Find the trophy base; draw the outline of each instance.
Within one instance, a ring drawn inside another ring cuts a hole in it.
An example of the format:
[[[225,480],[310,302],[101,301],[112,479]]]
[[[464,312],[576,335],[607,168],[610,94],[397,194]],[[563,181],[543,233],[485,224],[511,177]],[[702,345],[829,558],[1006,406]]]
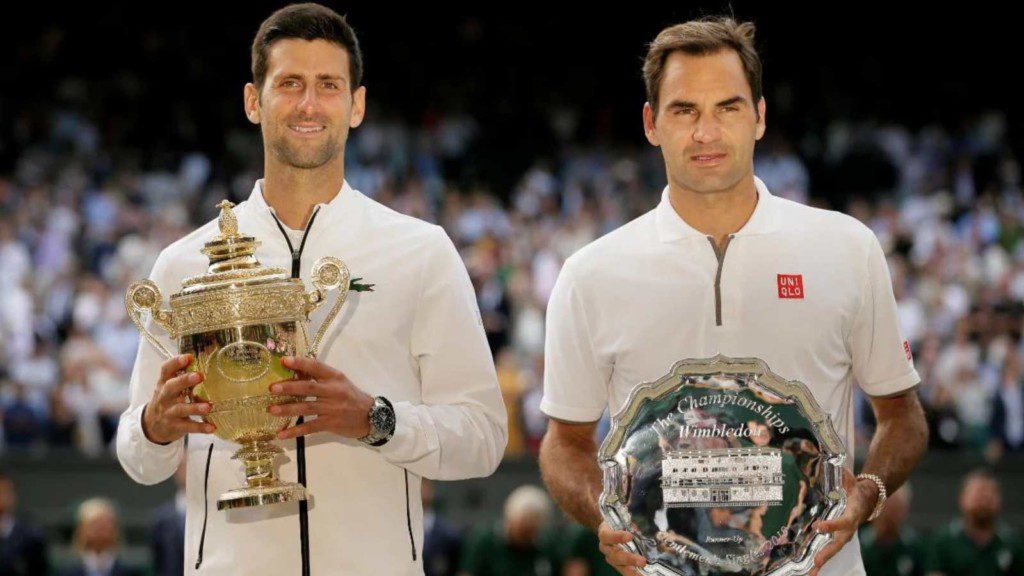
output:
[[[307,500],[307,492],[304,486],[297,483],[280,482],[272,485],[233,489],[221,495],[217,501],[217,510],[233,509],[296,501]]]

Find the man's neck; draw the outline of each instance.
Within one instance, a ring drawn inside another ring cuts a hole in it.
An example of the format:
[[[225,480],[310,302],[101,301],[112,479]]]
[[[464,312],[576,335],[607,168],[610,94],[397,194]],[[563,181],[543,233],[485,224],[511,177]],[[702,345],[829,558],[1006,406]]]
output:
[[[691,227],[708,236],[712,236],[718,245],[722,245],[726,236],[741,229],[754,212],[759,195],[752,175],[743,179],[731,188],[711,193],[698,193],[669,183],[669,193],[671,204],[676,213]]]
[[[340,192],[344,182],[344,168],[327,170],[323,169],[314,170],[275,166],[265,166],[265,174],[262,188],[264,199],[274,210],[281,222],[290,228],[298,230],[304,229],[316,205],[320,203],[328,203]]]

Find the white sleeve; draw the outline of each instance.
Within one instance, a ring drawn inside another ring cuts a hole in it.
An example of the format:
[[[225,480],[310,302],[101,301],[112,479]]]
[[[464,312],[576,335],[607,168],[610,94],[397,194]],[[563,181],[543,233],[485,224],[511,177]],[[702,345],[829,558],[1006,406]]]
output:
[[[874,234],[868,230],[870,244],[860,306],[853,323],[850,335],[850,346],[854,376],[861,388],[868,394],[874,396],[890,395],[910,388],[921,381],[914,367],[908,343],[901,335],[897,310],[890,274],[883,250]]]
[[[569,258],[561,270],[549,300],[546,317],[545,357],[544,368],[544,393],[540,408],[542,412],[555,419],[574,422],[593,422],[598,420],[607,406],[611,364],[600,361],[594,349],[594,339],[574,272],[573,259]]]
[[[474,289],[464,264],[455,247],[442,228],[435,227],[436,235],[424,249],[426,253],[420,295],[413,322],[410,346],[419,368],[422,405],[404,401],[394,402],[396,428],[393,437],[377,450],[389,461],[424,477],[440,480],[453,480],[491,475],[501,461],[507,442],[507,413],[499,388],[494,364],[482,323]]]
[[[139,346],[130,382],[130,405],[120,417],[116,438],[116,452],[121,465],[130,477],[137,482],[148,485],[156,484],[170,478],[177,468],[183,455],[184,445],[183,437],[167,445],[152,443],[143,433],[141,421],[143,410],[151,398],[159,376],[160,368],[165,359],[140,333]],[[172,353],[177,353],[178,347],[147,313],[144,325]],[[154,265],[150,278],[158,285],[166,298],[168,285],[162,281],[166,271],[165,259],[163,253]]]

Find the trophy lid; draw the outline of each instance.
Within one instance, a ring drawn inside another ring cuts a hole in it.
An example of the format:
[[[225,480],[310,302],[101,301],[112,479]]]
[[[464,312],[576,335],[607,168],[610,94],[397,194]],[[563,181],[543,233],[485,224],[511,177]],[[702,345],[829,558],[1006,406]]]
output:
[[[262,266],[255,256],[255,251],[261,242],[254,237],[239,233],[237,219],[232,210],[235,204],[225,199],[216,206],[221,210],[218,222],[220,234],[206,243],[201,252],[211,260],[207,272],[185,279],[182,284],[182,290],[177,296],[193,294],[226,288],[280,282],[290,283],[292,279],[284,268],[270,268]]]

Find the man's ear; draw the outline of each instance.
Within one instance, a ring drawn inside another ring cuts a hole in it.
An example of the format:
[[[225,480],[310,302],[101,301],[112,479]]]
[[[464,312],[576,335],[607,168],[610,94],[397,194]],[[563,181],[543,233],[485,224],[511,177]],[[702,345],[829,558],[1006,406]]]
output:
[[[247,119],[254,124],[260,124],[260,111],[259,92],[255,85],[250,82],[245,85],[243,93],[243,99],[244,109]]]
[[[763,136],[766,130],[766,101],[762,95],[757,104],[758,118],[755,135],[756,135],[755,139],[760,140]]]
[[[366,98],[366,86],[359,86],[353,94],[353,104],[349,124],[350,128],[356,128],[361,124],[365,116]]]
[[[643,109],[643,120],[645,136],[650,143],[655,146],[660,146],[660,141],[658,137],[655,125],[655,114],[650,102],[645,102]]]

